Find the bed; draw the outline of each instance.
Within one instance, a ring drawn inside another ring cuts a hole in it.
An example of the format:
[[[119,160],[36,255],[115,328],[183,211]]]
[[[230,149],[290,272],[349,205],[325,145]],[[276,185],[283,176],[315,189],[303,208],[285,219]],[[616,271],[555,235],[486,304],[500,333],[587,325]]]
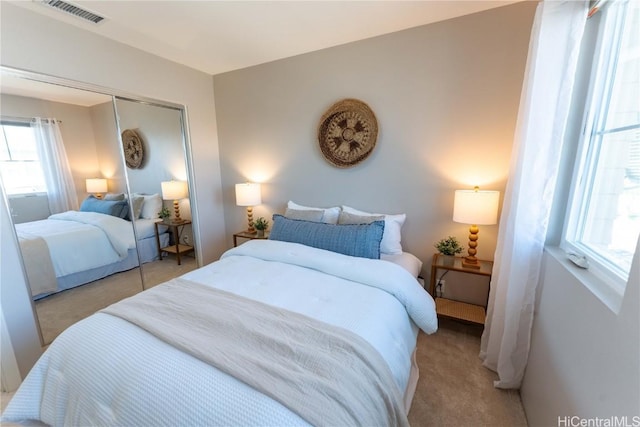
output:
[[[438,328],[434,301],[405,266],[413,263],[411,254],[379,254],[385,221],[337,226],[275,216],[269,240],[253,240],[225,252],[219,260],[115,304],[71,326],[52,343],[28,375],[3,414],[3,422],[40,422],[52,425],[405,425],[418,374],[414,353],[419,329],[431,334]],[[377,244],[378,254],[371,257],[342,253],[374,250]],[[334,242],[333,248],[318,248],[328,241]],[[305,243],[292,242],[301,236]]]
[[[116,273],[129,270],[141,264],[158,259],[158,254],[154,227],[155,219],[139,218],[135,220],[136,234],[134,235],[131,221],[105,213],[81,211],[70,211],[52,215],[47,219],[15,225],[33,297],[37,299],[100,279]],[[169,237],[165,226],[159,227],[161,244],[168,245]]]

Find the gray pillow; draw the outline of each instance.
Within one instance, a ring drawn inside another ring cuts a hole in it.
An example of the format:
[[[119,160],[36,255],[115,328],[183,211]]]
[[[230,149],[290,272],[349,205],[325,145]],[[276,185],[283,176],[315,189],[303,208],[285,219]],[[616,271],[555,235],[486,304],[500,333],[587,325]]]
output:
[[[384,215],[374,216],[376,215],[366,216],[358,215],[342,211],[341,210],[338,220],[338,224],[369,224],[375,221],[385,220]]]
[[[298,210],[287,208],[284,216],[290,219],[311,221],[316,222],[321,222],[324,214],[323,210]]]
[[[120,201],[125,200],[125,196],[124,193],[108,193],[104,195],[103,200],[108,201]]]
[[[144,201],[144,197],[140,196],[132,196],[131,198],[131,202],[130,211],[133,212],[133,218],[129,219],[134,220],[140,218],[141,213],[143,206]]]

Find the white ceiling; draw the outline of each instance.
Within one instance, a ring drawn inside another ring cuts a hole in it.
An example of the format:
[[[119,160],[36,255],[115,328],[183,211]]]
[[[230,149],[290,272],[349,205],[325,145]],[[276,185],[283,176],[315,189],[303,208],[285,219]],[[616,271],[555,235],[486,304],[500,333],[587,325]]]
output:
[[[111,97],[103,94],[47,83],[24,79],[13,75],[9,73],[2,73],[0,76],[0,93],[4,94],[35,98],[87,107],[111,101]]]
[[[66,1],[107,18],[102,23],[94,24],[45,5],[39,0],[11,2],[17,5],[68,23],[181,64],[212,74],[217,74],[401,30],[510,4],[522,0],[446,0],[405,1],[401,0],[371,1],[161,1],[149,0],[127,1]]]

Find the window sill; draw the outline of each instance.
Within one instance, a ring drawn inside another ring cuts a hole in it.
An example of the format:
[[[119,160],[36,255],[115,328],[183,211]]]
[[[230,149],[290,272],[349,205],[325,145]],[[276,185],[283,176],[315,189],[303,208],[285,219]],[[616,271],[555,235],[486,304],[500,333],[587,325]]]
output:
[[[7,198],[11,199],[13,198],[17,198],[38,197],[46,197],[48,193],[44,192],[31,192],[29,193],[21,193],[9,194],[8,193]]]
[[[566,252],[558,247],[548,246],[544,248],[548,254],[565,267],[568,272],[572,275],[581,283],[613,313],[618,314],[622,305],[623,295],[608,284],[603,280],[591,272],[587,269],[583,269],[572,263],[568,258]]]

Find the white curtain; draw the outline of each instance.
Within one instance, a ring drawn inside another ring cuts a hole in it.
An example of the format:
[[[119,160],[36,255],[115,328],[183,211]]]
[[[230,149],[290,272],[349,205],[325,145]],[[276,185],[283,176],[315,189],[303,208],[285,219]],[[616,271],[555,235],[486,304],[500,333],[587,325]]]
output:
[[[482,336],[480,357],[484,360],[483,365],[498,373],[499,379],[494,385],[500,388],[520,388],[528,357],[536,290],[539,280],[542,256],[572,93],[577,62],[587,14],[587,1],[546,1],[538,5],[533,25],[510,166],[510,171],[503,204],[485,329]]]
[[[38,154],[42,167],[46,184],[50,211],[53,214],[71,210],[78,210],[78,204],[76,191],[58,123],[57,119],[50,119],[34,118],[31,123],[36,139]]]

